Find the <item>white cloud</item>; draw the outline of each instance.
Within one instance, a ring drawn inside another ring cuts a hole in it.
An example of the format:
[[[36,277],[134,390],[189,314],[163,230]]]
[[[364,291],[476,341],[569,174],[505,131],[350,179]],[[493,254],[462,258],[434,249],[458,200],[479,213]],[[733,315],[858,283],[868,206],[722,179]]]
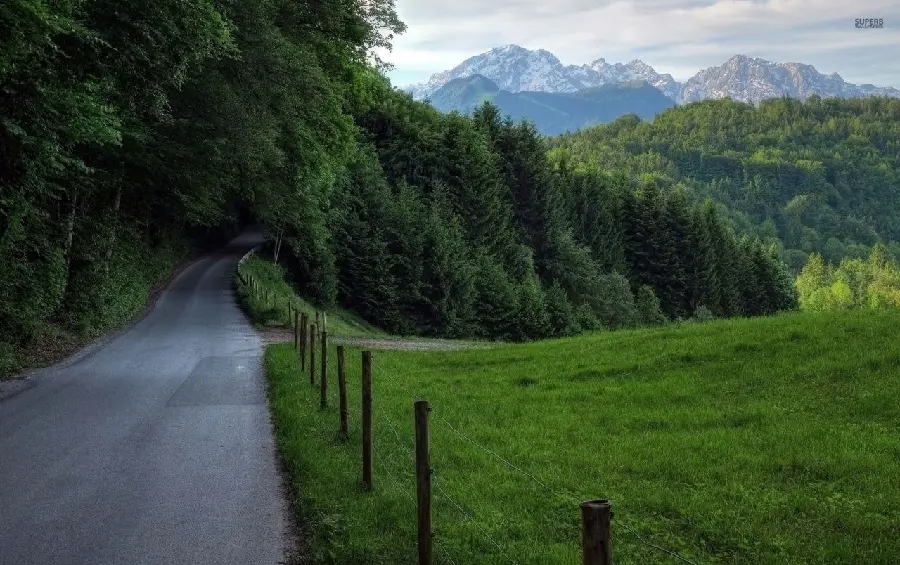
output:
[[[394,52],[388,55],[400,74],[425,79],[432,73],[451,68],[467,58],[497,46],[512,43],[529,48],[544,48],[554,53],[565,63],[586,63],[601,57],[613,62],[640,58],[661,71],[683,80],[702,68],[720,64],[736,52],[777,61],[793,61],[813,64],[821,72],[838,72],[848,81],[900,86],[900,2],[896,0],[577,0],[457,0],[450,2],[434,0],[398,0],[398,13],[410,29],[395,41]],[[885,28],[878,30],[855,29],[853,19],[865,17],[884,18]]]

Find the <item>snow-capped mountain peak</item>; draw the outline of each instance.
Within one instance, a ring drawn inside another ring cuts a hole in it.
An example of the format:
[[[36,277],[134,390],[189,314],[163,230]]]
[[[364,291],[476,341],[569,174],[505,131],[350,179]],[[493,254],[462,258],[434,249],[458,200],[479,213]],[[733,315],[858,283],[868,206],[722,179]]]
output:
[[[481,74],[495,83],[500,89],[514,93],[525,91],[564,93],[611,84],[645,81],[677,103],[713,98],[729,97],[738,100],[754,102],[768,98],[786,95],[803,99],[811,95],[845,97],[875,95],[900,97],[900,90],[888,87],[877,87],[869,84],[857,85],[846,83],[838,73],[821,74],[812,66],[800,63],[777,63],[742,54],[734,55],[721,65],[702,70],[682,85],[675,81],[670,74],[658,74],[651,65],[637,58],[625,64],[610,63],[601,57],[588,64],[565,65],[552,53],[543,49],[531,50],[511,43],[471,57],[453,69],[434,74],[427,82],[405,88],[417,99],[425,98],[452,80]]]
[[[855,97],[873,95],[900,97],[900,90],[888,87],[881,88],[870,85],[857,85],[846,83],[838,73],[827,75],[818,72],[813,66],[796,62],[778,63],[755,57],[736,55],[727,60],[723,65],[702,70],[683,85],[681,97],[685,103],[710,98],[728,97],[737,100],[755,102],[769,98],[785,96],[804,99],[811,95],[823,97]]]
[[[452,80],[480,74],[495,82],[501,89],[511,92],[533,91],[565,93],[598,86],[643,80],[658,88],[674,100],[678,94],[678,85],[670,75],[661,75],[643,61],[635,60],[625,65],[620,63],[610,64],[603,57],[585,65],[565,65],[552,53],[543,49],[531,50],[512,44],[498,47],[468,59],[453,69],[432,75],[429,81],[406,88],[418,99],[424,98]]]

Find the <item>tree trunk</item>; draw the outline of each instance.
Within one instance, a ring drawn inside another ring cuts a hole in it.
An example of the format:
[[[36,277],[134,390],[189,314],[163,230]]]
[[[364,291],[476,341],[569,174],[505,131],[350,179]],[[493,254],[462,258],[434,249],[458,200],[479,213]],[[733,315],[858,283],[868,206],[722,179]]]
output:
[[[77,208],[79,192],[78,188],[76,187],[71,199],[71,204],[67,221],[65,247],[67,280],[71,266],[74,231],[76,222]]]
[[[122,188],[121,179],[118,180],[113,206],[113,225],[109,243],[109,247],[106,254],[106,259],[104,267],[106,277],[108,280],[109,272],[109,265],[112,259],[113,252],[116,242],[119,214],[121,204]]]
[[[274,256],[274,261],[277,265],[283,238],[283,229],[279,229],[277,232],[277,235],[275,239]]]

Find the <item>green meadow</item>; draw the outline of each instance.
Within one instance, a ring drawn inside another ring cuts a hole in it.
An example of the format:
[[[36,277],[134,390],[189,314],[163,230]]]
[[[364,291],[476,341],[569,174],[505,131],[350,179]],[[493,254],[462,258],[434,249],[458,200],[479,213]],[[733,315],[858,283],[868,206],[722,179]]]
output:
[[[414,398],[430,401],[430,443],[434,482],[433,517],[436,563],[570,565],[580,562],[580,500],[608,498],[613,504],[612,545],[616,564],[683,563],[649,544],[670,550],[696,564],[838,563],[895,564],[900,556],[900,356],[899,312],[858,312],[732,320],[670,326],[661,329],[600,333],[561,340],[453,352],[373,352],[374,490],[361,490],[360,351],[346,349],[351,437],[339,438],[335,351],[329,351],[329,408],[319,410],[319,389],[310,386],[308,371],[301,375],[292,345],[270,346],[266,358],[277,441],[295,492],[297,509],[308,530],[312,562],[349,565],[414,563],[416,534],[413,415]]]

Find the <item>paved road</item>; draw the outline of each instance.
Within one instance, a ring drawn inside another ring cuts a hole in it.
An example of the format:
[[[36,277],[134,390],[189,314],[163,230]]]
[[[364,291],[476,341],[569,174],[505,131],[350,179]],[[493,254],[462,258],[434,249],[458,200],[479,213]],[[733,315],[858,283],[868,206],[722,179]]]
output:
[[[224,252],[201,259],[187,267],[162,294],[151,313],[139,323],[70,366],[60,365],[28,380],[26,389],[0,402],[0,563],[5,564],[117,564],[277,564],[283,557],[287,512],[281,494],[261,368],[261,342],[233,302],[229,282],[239,257],[257,241],[258,236],[246,235],[233,241]]]

